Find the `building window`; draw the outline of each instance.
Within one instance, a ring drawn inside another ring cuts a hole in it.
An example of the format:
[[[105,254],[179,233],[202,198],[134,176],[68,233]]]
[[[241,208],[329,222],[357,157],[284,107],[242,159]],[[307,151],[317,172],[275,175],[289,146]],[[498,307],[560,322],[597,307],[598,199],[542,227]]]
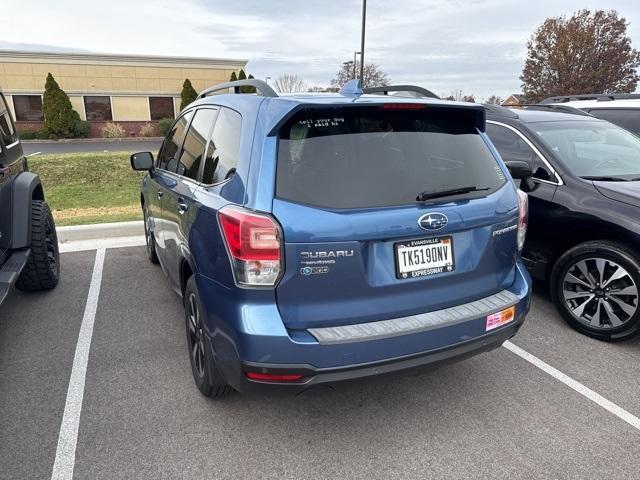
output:
[[[42,107],[42,98],[38,95],[13,95],[13,99],[15,112],[16,121],[43,121],[44,119]]]
[[[84,99],[86,117],[88,121],[112,121],[112,114],[110,97],[106,96],[85,96]]]
[[[150,115],[151,120],[160,120],[164,118],[174,118],[174,103],[172,97],[149,97],[149,101]]]

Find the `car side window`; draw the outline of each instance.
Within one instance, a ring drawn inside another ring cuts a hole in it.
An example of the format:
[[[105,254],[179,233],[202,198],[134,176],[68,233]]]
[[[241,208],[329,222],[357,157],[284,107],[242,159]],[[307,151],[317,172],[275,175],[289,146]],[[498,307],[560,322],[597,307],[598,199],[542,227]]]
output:
[[[17,142],[17,135],[12,122],[4,97],[0,95],[0,137],[5,147]]]
[[[185,133],[193,112],[188,112],[177,120],[167,135],[165,139],[158,157],[157,168],[175,172],[177,164],[177,155],[180,150]]]
[[[498,125],[487,123],[486,127],[486,131],[504,161],[515,160],[520,160],[528,162],[532,164],[534,174],[533,177],[542,180],[551,181],[555,181],[554,175],[540,157],[527,143],[523,138],[508,128]]]
[[[590,109],[589,112],[594,116],[610,122],[637,134],[640,134],[640,109],[623,108],[613,109],[598,108],[596,109]]]
[[[212,184],[219,183],[229,178],[235,173],[238,163],[242,119],[240,114],[233,110],[223,107],[221,107],[211,135],[210,141],[206,153],[202,182],[205,184]]]
[[[196,111],[184,141],[177,167],[177,174],[199,181],[199,175],[200,167],[204,153],[205,146],[216,117],[217,109],[212,109],[204,108]]]

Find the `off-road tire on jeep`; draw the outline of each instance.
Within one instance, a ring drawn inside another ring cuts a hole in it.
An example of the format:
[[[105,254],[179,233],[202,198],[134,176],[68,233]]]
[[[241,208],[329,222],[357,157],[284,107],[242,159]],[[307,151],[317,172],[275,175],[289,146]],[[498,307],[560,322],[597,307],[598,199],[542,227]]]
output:
[[[212,398],[220,398],[228,395],[233,391],[219,371],[212,350],[210,342],[204,330],[201,314],[203,311],[194,276],[191,276],[187,282],[184,297],[185,320],[188,352],[192,369],[193,377],[197,387],[203,395]]]
[[[31,200],[31,254],[16,283],[16,288],[26,292],[31,292],[52,289],[58,284],[60,270],[58,244],[54,220],[47,204],[40,200]]]

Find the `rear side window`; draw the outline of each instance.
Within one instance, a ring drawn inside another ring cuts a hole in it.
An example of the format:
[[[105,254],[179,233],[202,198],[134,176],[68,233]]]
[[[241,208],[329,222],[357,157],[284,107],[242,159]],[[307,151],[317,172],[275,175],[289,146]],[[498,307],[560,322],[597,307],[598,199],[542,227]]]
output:
[[[0,95],[0,140],[4,145],[5,147],[14,143],[17,141],[17,136],[13,126],[13,124],[7,108],[4,96]]]
[[[208,136],[216,116],[216,110],[210,109],[199,109],[196,112],[185,138],[177,167],[177,173],[195,180],[199,180],[199,172]]]
[[[588,112],[597,117],[615,124],[632,132],[640,135],[640,109],[602,109],[592,109]]]
[[[158,158],[158,168],[175,172],[177,164],[177,155],[181,147],[183,138],[193,112],[188,112],[177,120],[165,138],[161,151]]]
[[[556,180],[552,173],[540,157],[527,143],[522,137],[506,127],[488,123],[486,127],[486,131],[504,161],[520,160],[531,164],[534,172],[533,177],[542,180],[551,181]]]
[[[309,109],[299,112],[283,126],[280,132],[276,187],[278,198],[329,208],[366,208],[415,204],[419,193],[473,186],[488,190],[455,197],[456,200],[487,195],[505,183],[505,176],[476,129],[476,112],[472,110],[427,106],[418,110],[412,109],[398,110],[376,107],[346,107],[327,109]]]
[[[241,127],[241,123],[242,119],[239,113],[222,106],[215,124],[207,150],[202,181],[205,184],[213,184],[221,182],[229,178],[235,173],[238,163],[238,158],[240,145]]]

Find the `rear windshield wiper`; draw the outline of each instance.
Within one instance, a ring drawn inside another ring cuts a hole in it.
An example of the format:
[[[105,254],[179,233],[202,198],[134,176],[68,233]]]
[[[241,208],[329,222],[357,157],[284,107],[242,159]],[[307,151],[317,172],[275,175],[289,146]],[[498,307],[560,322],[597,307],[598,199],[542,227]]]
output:
[[[623,177],[607,176],[581,176],[580,178],[588,180],[597,181],[629,181],[629,179],[621,178]]]
[[[420,202],[425,201],[432,199],[451,196],[455,195],[459,195],[476,191],[484,191],[489,190],[489,187],[465,186],[446,190],[436,191],[425,191],[417,195],[416,200]]]

